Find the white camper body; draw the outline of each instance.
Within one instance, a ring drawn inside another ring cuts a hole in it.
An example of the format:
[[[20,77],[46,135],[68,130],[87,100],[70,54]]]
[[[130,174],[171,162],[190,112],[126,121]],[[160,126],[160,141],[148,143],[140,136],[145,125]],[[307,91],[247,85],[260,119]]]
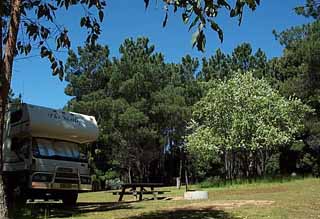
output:
[[[75,204],[78,192],[91,190],[91,184],[90,171],[88,166],[88,162],[84,155],[80,153],[79,145],[95,141],[98,136],[98,129],[96,121],[94,117],[71,112],[67,112],[28,104],[22,104],[17,107],[11,108],[10,110],[3,150],[4,158],[3,171],[12,186],[12,191],[19,191],[19,195],[26,199],[47,199],[51,198],[56,199],[61,199],[68,204]]]

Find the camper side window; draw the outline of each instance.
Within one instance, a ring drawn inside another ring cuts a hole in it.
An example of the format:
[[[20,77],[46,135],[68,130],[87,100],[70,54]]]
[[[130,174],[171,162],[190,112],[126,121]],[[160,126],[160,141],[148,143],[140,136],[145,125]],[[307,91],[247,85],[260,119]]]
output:
[[[15,123],[21,120],[23,112],[21,111],[23,110],[18,110],[13,112],[12,112],[10,116],[10,121],[11,125],[13,123]]]
[[[12,141],[11,150],[13,151],[22,158],[28,158],[29,156],[29,151],[30,139],[26,138],[20,139],[22,138],[13,138]]]

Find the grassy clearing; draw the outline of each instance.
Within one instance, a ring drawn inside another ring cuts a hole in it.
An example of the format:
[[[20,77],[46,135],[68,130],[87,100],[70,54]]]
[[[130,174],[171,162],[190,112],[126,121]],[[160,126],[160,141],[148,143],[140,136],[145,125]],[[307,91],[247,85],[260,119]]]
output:
[[[36,214],[40,218],[62,218],[85,219],[182,219],[236,219],[240,218],[253,219],[265,218],[284,219],[302,219],[311,218],[320,219],[320,183],[319,179],[314,179],[300,179],[288,182],[240,184],[221,188],[206,188],[209,192],[209,200],[205,201],[186,201],[182,199],[184,189],[178,190],[172,187],[163,189],[172,191],[166,194],[167,197],[161,200],[150,200],[151,196],[146,196],[147,200],[140,202],[135,201],[133,197],[125,196],[124,202],[118,203],[117,197],[108,192],[85,193],[80,195],[77,207],[73,209],[65,209],[62,204],[29,204],[27,214],[21,218],[36,218]],[[192,189],[199,189],[196,185]]]
[[[298,179],[304,179],[304,177],[300,176],[294,176],[296,177],[288,176],[276,176],[274,177],[268,177],[252,179],[237,179],[230,181],[231,180],[226,181],[219,179],[214,178],[210,178],[206,181],[202,182],[198,185],[201,188],[211,188],[224,187],[222,188],[229,187],[233,187],[239,185],[246,184],[244,185],[253,184],[257,184],[276,183],[284,183],[292,181],[296,181]]]

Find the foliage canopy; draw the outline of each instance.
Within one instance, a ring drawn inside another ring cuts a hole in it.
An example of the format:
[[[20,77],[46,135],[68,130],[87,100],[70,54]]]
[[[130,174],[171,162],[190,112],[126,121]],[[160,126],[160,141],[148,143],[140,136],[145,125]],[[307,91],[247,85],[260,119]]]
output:
[[[288,100],[283,97],[276,91],[264,80],[254,78],[252,73],[236,73],[229,81],[215,81],[211,84],[207,93],[199,102],[195,104],[193,114],[193,121],[190,126],[192,133],[187,136],[187,148],[190,153],[196,154],[199,159],[205,162],[214,159],[229,152],[239,152],[239,159],[242,160],[242,156],[249,160],[249,164],[258,158],[252,155],[261,150],[266,150],[276,151],[278,146],[288,144],[294,140],[295,135],[299,133],[303,128],[303,122],[304,114],[311,111],[310,108],[303,104],[300,100],[292,98]],[[240,165],[245,165],[242,161]]]

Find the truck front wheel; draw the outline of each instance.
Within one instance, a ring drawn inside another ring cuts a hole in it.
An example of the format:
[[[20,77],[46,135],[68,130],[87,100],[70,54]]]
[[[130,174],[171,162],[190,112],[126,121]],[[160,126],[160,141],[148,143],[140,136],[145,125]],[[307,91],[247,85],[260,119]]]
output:
[[[13,175],[5,175],[4,178],[6,186],[5,189],[6,189],[7,199],[7,203],[10,209],[11,208],[17,208],[24,207],[26,204],[27,200],[27,196],[26,191],[27,187],[22,184],[24,183],[19,182],[19,177],[22,178],[19,174],[18,177]]]
[[[63,203],[68,206],[75,206],[77,201],[78,195],[78,193],[76,192],[69,192],[65,194],[62,198]]]

